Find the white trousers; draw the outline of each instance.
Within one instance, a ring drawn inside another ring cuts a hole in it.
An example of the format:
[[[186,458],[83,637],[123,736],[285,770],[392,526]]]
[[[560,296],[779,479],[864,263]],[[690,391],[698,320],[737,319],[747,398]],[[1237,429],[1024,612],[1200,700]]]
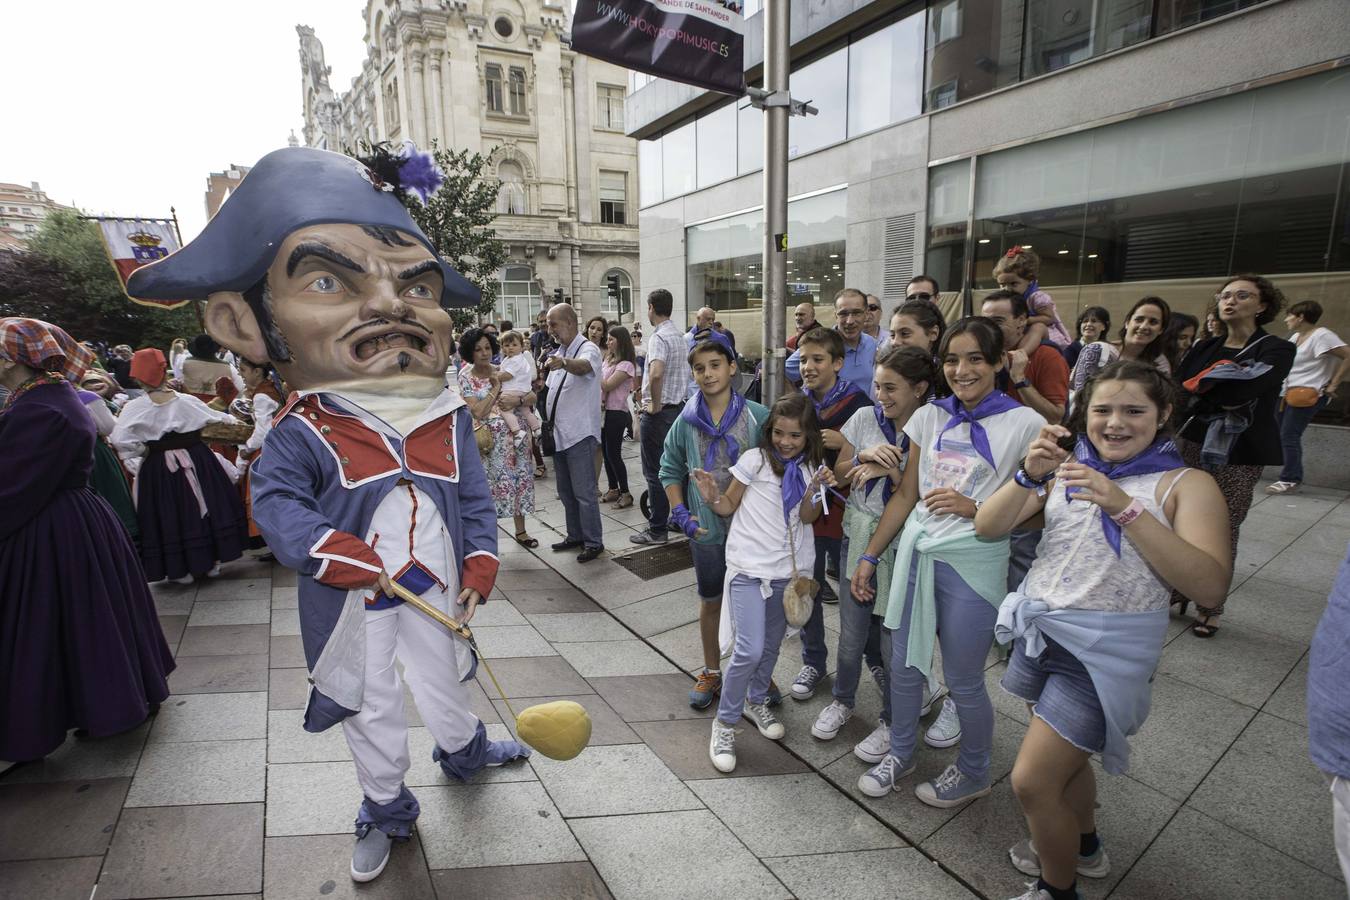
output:
[[[394,660],[400,660],[423,721],[438,745],[448,753],[463,748],[475,735],[479,720],[471,710],[467,683],[460,682],[453,637],[448,629],[404,603],[389,609],[366,612],[365,686],[361,711],[343,721],[344,732],[355,762],[359,781],[365,796],[382,805],[396,799],[410,764],[407,725],[401,679]],[[429,591],[422,598],[453,616],[451,594]]]

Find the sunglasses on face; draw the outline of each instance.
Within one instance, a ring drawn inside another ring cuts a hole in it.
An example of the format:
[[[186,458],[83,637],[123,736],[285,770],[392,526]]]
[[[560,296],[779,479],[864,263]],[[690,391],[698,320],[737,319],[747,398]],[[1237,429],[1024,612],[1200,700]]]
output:
[[[1243,290],[1237,291],[1230,291],[1218,293],[1214,296],[1216,301],[1223,301],[1232,298],[1240,302],[1259,297],[1259,294]]]
[[[908,301],[931,301],[933,298],[933,294],[926,292],[918,292],[906,295],[905,300]]]

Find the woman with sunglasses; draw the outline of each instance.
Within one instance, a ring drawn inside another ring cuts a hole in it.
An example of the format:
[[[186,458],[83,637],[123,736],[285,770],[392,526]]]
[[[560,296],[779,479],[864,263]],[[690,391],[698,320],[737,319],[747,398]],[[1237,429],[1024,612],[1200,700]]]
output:
[[[1182,425],[1176,442],[1187,465],[1209,471],[1217,482],[1228,505],[1232,554],[1236,557],[1240,527],[1250,509],[1253,492],[1264,466],[1282,464],[1283,457],[1276,411],[1281,387],[1293,364],[1296,347],[1292,343],[1267,333],[1262,326],[1274,320],[1285,304],[1284,294],[1269,280],[1256,274],[1241,274],[1228,279],[1215,295],[1216,313],[1225,333],[1197,342],[1181,361],[1177,377],[1184,389]],[[1197,604],[1197,617],[1191,632],[1197,637],[1208,638],[1216,635],[1223,604],[1209,609]],[[1190,599],[1175,591],[1171,600],[1185,611]],[[1245,373],[1230,365],[1214,371],[1224,361],[1246,369]],[[1235,439],[1231,433],[1241,427]]]

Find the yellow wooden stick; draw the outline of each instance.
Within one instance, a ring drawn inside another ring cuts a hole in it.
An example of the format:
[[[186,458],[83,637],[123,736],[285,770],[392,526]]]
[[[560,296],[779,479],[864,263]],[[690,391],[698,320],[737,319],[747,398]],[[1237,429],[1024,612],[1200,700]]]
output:
[[[431,605],[394,581],[392,586],[396,596],[452,631],[469,643],[488,675],[516,725],[517,736],[523,741],[553,759],[566,760],[576,757],[586,746],[592,733],[592,723],[584,707],[573,701],[556,701],[530,707],[518,716],[507,699],[506,695],[476,643],[469,627]]]

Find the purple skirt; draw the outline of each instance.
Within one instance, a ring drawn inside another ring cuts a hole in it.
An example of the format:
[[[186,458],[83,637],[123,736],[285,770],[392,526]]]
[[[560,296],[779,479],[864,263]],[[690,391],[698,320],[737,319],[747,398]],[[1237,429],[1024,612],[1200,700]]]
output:
[[[0,758],[19,761],[41,758],[62,744],[70,728],[82,727],[97,738],[133,728],[146,719],[151,705],[168,697],[167,675],[174,667],[136,552],[112,508],[88,488],[61,491],[27,525],[0,542]]]
[[[137,515],[140,527],[141,557],[147,579],[151,582],[188,575],[203,576],[218,563],[238,559],[246,548],[248,540],[247,521],[240,495],[206,444],[194,443],[185,450],[190,456],[208,513],[203,517],[185,470],[169,471],[166,452],[152,449],[140,468],[136,482]]]

